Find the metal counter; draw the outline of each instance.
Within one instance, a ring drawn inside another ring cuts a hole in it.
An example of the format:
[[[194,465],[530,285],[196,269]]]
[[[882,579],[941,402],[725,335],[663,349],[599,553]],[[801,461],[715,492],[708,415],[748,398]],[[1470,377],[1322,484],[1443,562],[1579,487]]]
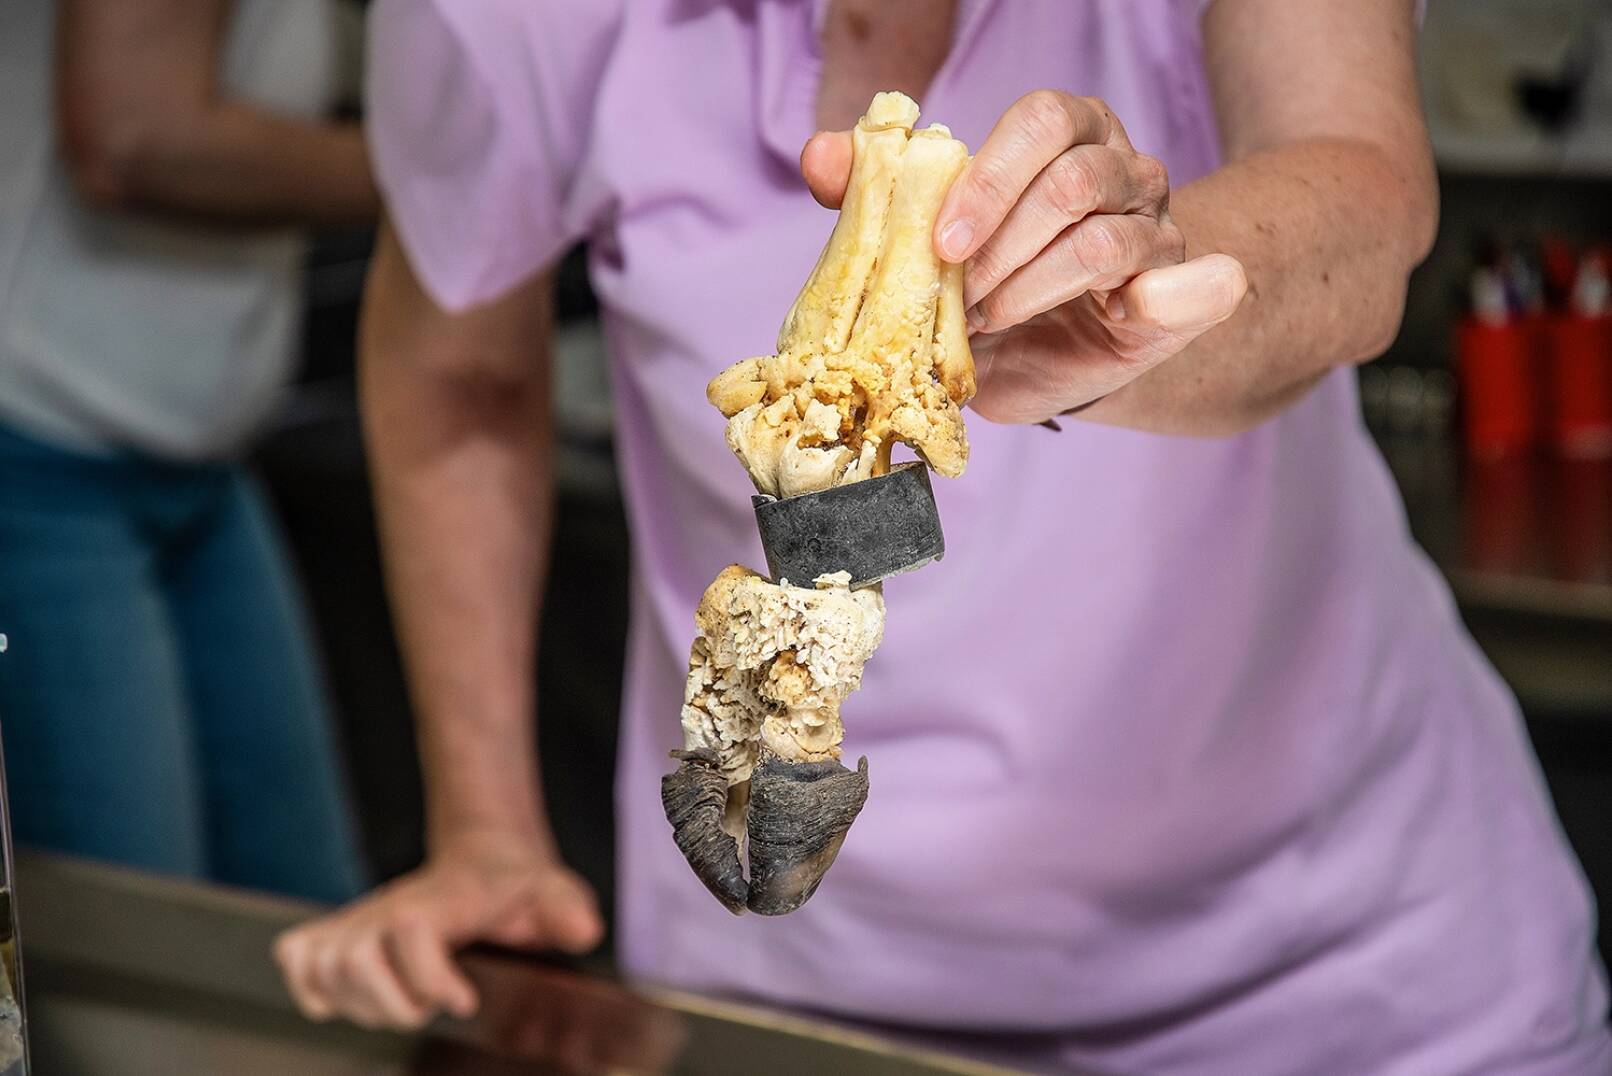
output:
[[[508,1076],[539,1073],[848,1074],[998,1073],[1017,1070],[958,1044],[937,1046],[761,1009],[666,991],[632,990],[604,976],[502,953],[469,953],[465,964],[483,995],[482,1011],[472,1022],[441,1022],[417,1037],[370,1032],[340,1024],[314,1025],[296,1015],[268,955],[275,933],[317,910],[294,902],[56,858],[24,855],[18,867],[19,914],[35,1072],[41,1076]]]

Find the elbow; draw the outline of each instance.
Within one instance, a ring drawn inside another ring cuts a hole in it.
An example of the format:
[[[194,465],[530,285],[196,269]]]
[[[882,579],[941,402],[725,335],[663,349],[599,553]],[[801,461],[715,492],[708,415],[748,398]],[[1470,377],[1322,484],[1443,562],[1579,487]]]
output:
[[[1432,161],[1428,159],[1416,169],[1417,174],[1409,183],[1409,196],[1406,201],[1406,216],[1403,232],[1405,242],[1404,267],[1406,276],[1425,261],[1433,251],[1439,232],[1441,207],[1437,178]]]
[[[114,123],[96,122],[64,115],[58,125],[60,147],[68,175],[77,194],[90,205],[104,209],[127,209],[135,200],[134,194],[138,136]]]
[[[1366,297],[1353,323],[1359,327],[1352,352],[1345,358],[1353,364],[1363,364],[1379,358],[1391,348],[1398,336],[1404,319],[1408,289],[1409,270],[1401,274],[1384,278]]]
[[[1353,353],[1346,357],[1356,364],[1375,360],[1389,350],[1397,338],[1404,320],[1412,275],[1432,252],[1438,234],[1440,214],[1437,182],[1429,160],[1424,173],[1408,183],[1402,210],[1385,239],[1378,267],[1364,283],[1358,309],[1344,313],[1355,328]]]
[[[141,178],[146,172],[156,133],[155,126],[136,109],[116,107],[107,102],[86,100],[69,88],[60,93],[55,116],[59,148],[69,177],[78,195],[87,203],[102,209],[128,209],[141,201]],[[180,123],[190,122],[182,117],[173,117]]]

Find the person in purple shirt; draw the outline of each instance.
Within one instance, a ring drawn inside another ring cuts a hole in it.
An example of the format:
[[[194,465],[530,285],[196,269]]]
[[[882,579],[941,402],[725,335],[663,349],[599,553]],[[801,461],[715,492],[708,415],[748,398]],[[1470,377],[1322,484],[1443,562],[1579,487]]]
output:
[[[430,800],[429,860],[416,873],[281,938],[276,954],[306,1014],[404,1026],[478,1004],[451,953],[476,939],[583,951],[602,933],[592,895],[555,855],[532,765],[534,611],[544,578],[553,475],[546,344],[554,259],[585,238],[610,348],[635,576],[619,781],[620,958],[631,977],[905,1026],[1036,1034],[1060,1065],[1126,1073],[1607,1073],[1612,1067],[1591,894],[1561,835],[1512,698],[1463,631],[1446,586],[1410,538],[1391,479],[1360,420],[1352,370],[1395,337],[1409,276],[1436,232],[1436,182],[1414,81],[1414,0],[482,0],[380,0],[372,28],[371,144],[390,213],[369,280],[362,344],[365,404],[393,592],[419,713]],[[889,581],[887,638],[846,710],[848,750],[874,759],[873,794],[819,893],[792,917],[736,919],[711,899],[676,850],[657,797],[677,723],[692,611],[705,584],[728,562],[761,563],[748,497],[703,386],[733,360],[765,352],[832,224],[850,153],[843,132],[880,89],[905,90],[977,151],[935,228],[938,252],[967,268],[980,378],[969,474],[936,489],[949,540],[944,564]],[[1031,424],[1077,408],[1058,435]]]

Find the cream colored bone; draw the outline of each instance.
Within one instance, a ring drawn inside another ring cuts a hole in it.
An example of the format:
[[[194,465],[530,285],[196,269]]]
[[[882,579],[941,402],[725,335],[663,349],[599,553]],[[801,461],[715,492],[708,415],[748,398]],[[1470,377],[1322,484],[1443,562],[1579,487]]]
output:
[[[906,442],[939,473],[954,478],[966,468],[968,445],[960,408],[974,392],[973,362],[964,321],[961,267],[940,262],[932,248],[933,225],[948,188],[969,159],[966,147],[939,124],[914,132],[918,109],[904,94],[881,93],[853,132],[853,165],[839,219],[813,271],[784,321],[776,355],[741,361],[720,374],[708,385],[708,398],[729,418],[727,440],[761,493],[788,497],[865,479],[887,470],[894,443]]]
[[[880,93],[853,132],[853,165],[838,221],[815,267],[784,320],[774,355],[737,362],[709,382],[708,396],[729,420],[725,436],[759,491],[784,498],[862,480],[887,471],[895,442],[908,443],[935,470],[948,477],[963,473],[969,448],[960,408],[974,393],[974,371],[964,318],[961,267],[941,262],[933,252],[933,227],[948,188],[969,159],[966,147],[938,125],[914,132],[919,107],[900,93]],[[727,829],[740,834],[747,780],[765,752],[794,763],[838,759],[843,731],[839,706],[859,684],[864,664],[882,640],[885,605],[877,587],[851,592],[845,572],[818,580],[810,587],[773,583],[739,565],[723,570],[700,600],[681,716],[686,749],[711,748],[731,786]]]
[[[843,573],[819,580],[814,589],[772,583],[737,564],[724,570],[705,592],[695,613],[699,632],[692,647],[682,717],[686,749],[713,748],[731,785],[748,780],[762,748],[790,762],[838,759],[843,730],[839,705],[860,683],[864,663],[883,639],[883,599],[875,589],[848,590],[849,576]]]

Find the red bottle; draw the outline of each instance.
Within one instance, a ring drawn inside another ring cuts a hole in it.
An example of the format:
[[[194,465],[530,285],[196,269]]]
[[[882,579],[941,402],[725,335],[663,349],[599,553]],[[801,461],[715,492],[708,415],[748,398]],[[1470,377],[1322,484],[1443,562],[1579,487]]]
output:
[[[1608,276],[1608,259],[1603,252],[1593,252],[1583,258],[1567,309],[1551,316],[1548,332],[1547,365],[1549,442],[1558,454],[1573,459],[1596,459],[1612,456],[1612,300],[1612,288]]]
[[[1469,453],[1480,460],[1495,460],[1525,453],[1535,442],[1537,434],[1535,378],[1536,334],[1525,321],[1511,315],[1504,283],[1496,269],[1486,268],[1476,271],[1473,282],[1473,310],[1457,327],[1456,364],[1461,393],[1464,442]]]

